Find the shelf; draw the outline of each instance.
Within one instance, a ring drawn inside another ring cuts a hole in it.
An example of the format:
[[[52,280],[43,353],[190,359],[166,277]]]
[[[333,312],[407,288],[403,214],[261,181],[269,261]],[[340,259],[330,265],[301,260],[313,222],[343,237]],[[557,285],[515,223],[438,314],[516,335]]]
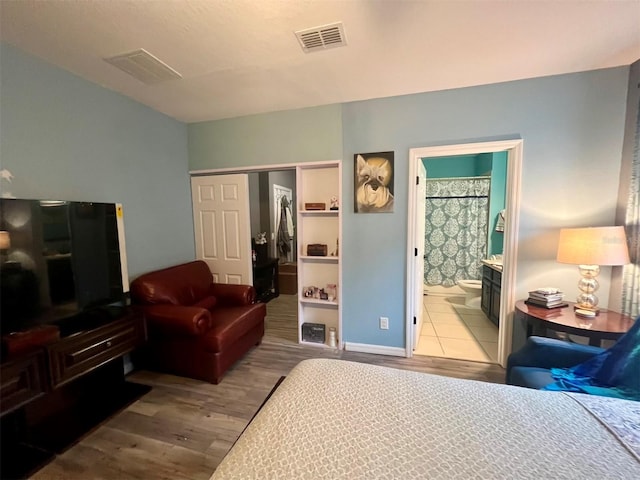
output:
[[[336,307],[340,304],[336,301],[320,300],[321,299],[308,298],[300,297],[299,299],[300,303],[307,304],[326,306],[332,307]]]
[[[299,343],[303,345],[316,347],[330,349],[336,350],[338,349],[337,345],[336,347],[331,347],[325,343],[323,343],[311,342],[303,340]]]
[[[339,210],[300,210],[299,213],[304,216],[338,216],[339,212]]]
[[[299,343],[307,346],[334,349],[328,345],[328,332],[330,328],[335,329],[337,339],[342,337],[341,321],[342,307],[340,303],[341,295],[340,285],[342,280],[341,257],[328,255],[322,256],[307,255],[307,249],[310,244],[327,245],[327,253],[335,252],[342,243],[342,218],[341,211],[344,206],[338,203],[338,210],[329,209],[333,197],[342,198],[341,165],[340,161],[318,163],[297,168],[297,200],[299,208],[297,212],[298,226],[298,307]],[[302,339],[300,327],[306,323],[324,324],[327,330],[327,335],[324,343],[309,342]],[[306,287],[336,285],[336,298],[332,301],[316,298],[304,297],[301,293]],[[321,210],[305,209],[305,202],[324,203],[325,208]],[[344,346],[338,341],[337,350]]]
[[[313,261],[321,262],[334,263],[338,263],[340,257],[336,256],[316,256],[300,255],[299,254],[298,259],[304,262],[315,262]]]

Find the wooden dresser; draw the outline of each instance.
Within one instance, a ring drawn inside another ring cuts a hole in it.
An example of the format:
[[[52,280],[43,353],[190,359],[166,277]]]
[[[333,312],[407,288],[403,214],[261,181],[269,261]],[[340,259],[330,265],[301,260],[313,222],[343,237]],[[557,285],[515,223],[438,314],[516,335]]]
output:
[[[132,352],[146,341],[145,319],[128,308],[121,307],[87,315],[83,314],[58,323],[59,336],[43,345],[29,338],[29,331],[22,332],[19,348],[6,345],[13,339],[5,338],[3,362],[0,366],[0,411],[2,435],[2,462],[0,466],[0,478],[21,478],[34,472],[54,455],[62,452],[84,434],[150,388],[125,382],[122,358],[125,354]]]

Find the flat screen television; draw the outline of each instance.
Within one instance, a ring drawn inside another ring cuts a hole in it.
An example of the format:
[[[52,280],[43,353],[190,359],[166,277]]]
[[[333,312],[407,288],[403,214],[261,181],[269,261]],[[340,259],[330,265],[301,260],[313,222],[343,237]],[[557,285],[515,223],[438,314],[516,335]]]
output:
[[[121,254],[117,203],[13,199],[4,199],[0,200],[0,330],[3,335],[15,331],[21,331],[43,323],[67,324],[95,319],[91,312],[104,311],[111,305],[124,305],[123,270]]]

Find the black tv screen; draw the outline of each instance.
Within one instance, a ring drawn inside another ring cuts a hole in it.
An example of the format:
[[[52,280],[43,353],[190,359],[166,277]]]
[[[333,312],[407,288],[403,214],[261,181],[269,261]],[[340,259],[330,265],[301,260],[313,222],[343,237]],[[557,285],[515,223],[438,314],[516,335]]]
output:
[[[57,322],[97,308],[123,301],[124,297],[116,203],[104,203],[40,200],[0,199],[0,295],[1,313],[0,328],[3,334],[27,329],[37,324]]]

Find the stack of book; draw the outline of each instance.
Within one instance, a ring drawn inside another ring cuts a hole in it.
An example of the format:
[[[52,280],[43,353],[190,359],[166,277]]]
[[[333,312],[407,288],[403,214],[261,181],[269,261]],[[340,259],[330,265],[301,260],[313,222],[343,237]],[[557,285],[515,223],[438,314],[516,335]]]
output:
[[[563,293],[558,290],[558,289],[550,287],[540,288],[529,292],[529,296],[526,303],[535,306],[551,309],[565,306],[568,304],[563,299]]]

